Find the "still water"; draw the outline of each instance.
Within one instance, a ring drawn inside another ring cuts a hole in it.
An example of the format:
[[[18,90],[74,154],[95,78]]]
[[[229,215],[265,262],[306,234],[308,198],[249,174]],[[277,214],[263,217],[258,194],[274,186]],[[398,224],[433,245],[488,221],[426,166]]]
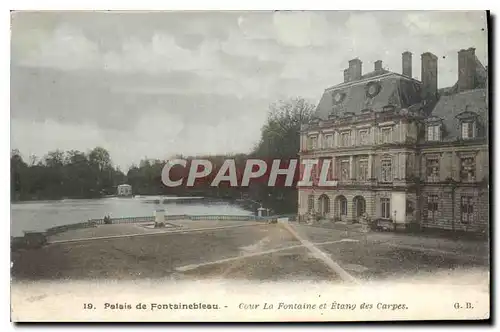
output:
[[[185,202],[176,202],[176,197],[162,199],[168,199],[166,204],[155,203],[155,197],[149,197],[137,198],[117,198],[89,199],[27,202],[11,203],[11,236],[22,236],[24,231],[41,231],[54,226],[83,222],[95,218],[103,218],[106,214],[113,218],[126,217],[135,217],[153,215],[156,209],[163,208],[168,215],[186,214],[201,215],[249,215],[254,213],[237,205],[226,202],[209,202],[202,199]]]

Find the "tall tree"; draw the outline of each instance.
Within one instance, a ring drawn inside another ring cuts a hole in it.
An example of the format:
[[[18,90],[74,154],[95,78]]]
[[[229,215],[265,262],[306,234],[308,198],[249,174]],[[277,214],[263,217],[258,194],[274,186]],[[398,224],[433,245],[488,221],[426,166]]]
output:
[[[89,161],[92,166],[97,166],[98,170],[101,171],[111,166],[111,160],[109,152],[105,149],[101,147],[95,147],[89,154]]]
[[[11,199],[19,199],[21,194],[23,185],[23,181],[22,181],[25,177],[28,166],[23,160],[22,157],[17,149],[11,150]]]
[[[96,184],[95,190],[93,188],[94,195],[98,196],[104,194],[109,194],[113,192],[113,182],[112,178],[113,172],[111,160],[109,152],[105,149],[101,147],[97,147],[90,151],[88,158],[90,166],[92,170],[93,174],[93,178]]]
[[[259,157],[285,158],[296,157],[300,146],[300,139],[299,134],[301,125],[308,122],[310,120],[315,109],[315,106],[302,98],[297,98],[278,102],[271,105],[269,110],[267,122],[263,127],[261,131],[261,139],[253,154]]]
[[[258,145],[253,152],[253,157],[268,159],[279,159],[286,160],[297,158],[300,147],[300,129],[302,124],[308,123],[311,119],[316,107],[301,97],[289,100],[281,101],[270,106],[267,122],[263,127],[261,131],[261,138]],[[296,211],[297,207],[297,189],[290,187],[269,187],[264,183],[258,183],[253,185],[250,191],[252,198],[266,205],[274,207],[276,213],[288,213]]]

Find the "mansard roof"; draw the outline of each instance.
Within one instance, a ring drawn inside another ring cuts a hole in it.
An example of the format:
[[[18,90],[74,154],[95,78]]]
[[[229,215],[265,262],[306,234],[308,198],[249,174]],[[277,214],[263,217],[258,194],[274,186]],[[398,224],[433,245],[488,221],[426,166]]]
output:
[[[465,118],[476,117],[479,126],[484,129],[481,136],[487,137],[488,117],[488,110],[487,101],[488,95],[486,89],[481,88],[481,89],[470,90],[451,95],[441,96],[432,111],[431,116],[439,117],[444,119],[443,125],[444,124],[447,134],[444,138],[446,140],[455,140],[461,136],[460,127],[461,120]]]
[[[385,106],[391,105],[397,108],[406,108],[421,101],[420,92],[421,82],[405,76],[384,70],[376,72],[371,72],[362,76],[360,80],[342,83],[327,89],[325,91],[317,107],[315,115],[322,119],[327,119],[331,114],[341,116],[346,113],[360,114],[363,110],[370,109],[376,112],[382,111]]]

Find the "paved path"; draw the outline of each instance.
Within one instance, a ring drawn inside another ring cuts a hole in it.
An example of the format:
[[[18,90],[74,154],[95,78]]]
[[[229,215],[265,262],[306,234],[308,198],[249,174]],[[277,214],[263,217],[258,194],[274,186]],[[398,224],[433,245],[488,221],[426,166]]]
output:
[[[254,226],[248,222],[187,221],[178,223],[182,228],[174,232],[169,231],[136,233],[139,225],[108,225],[97,227],[92,234],[108,234],[104,238],[91,241],[67,242],[85,233],[74,232],[67,235],[63,242],[50,244],[42,249],[14,252],[12,274],[15,279],[43,280],[104,278],[117,280],[168,277],[178,279],[226,278],[252,280],[328,280],[341,283],[347,281],[341,270],[361,282],[377,280],[416,278],[426,276],[440,276],[445,279],[452,275],[474,275],[473,279],[466,278],[468,284],[486,280],[488,275],[487,244],[476,243],[474,252],[472,243],[465,244],[457,242],[453,245],[449,240],[425,240],[394,234],[349,232],[299,225],[293,226],[302,241],[278,224],[261,224]],[[310,244],[320,251],[311,250]]]
[[[224,226],[245,225],[254,223],[247,221],[203,220],[198,220],[194,221],[190,220],[178,220],[169,222],[165,228],[151,228],[152,222],[128,224],[99,225],[96,227],[72,230],[53,235],[49,237],[48,241],[53,242],[70,241],[74,240],[103,238],[112,237],[141,235],[154,234],[184,230],[198,229],[203,228],[212,228]]]

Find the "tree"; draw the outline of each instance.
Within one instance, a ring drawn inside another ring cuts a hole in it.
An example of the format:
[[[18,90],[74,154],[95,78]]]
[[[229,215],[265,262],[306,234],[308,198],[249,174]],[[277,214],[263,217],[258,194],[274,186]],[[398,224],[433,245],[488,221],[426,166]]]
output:
[[[21,195],[23,183],[22,180],[26,172],[28,165],[24,162],[20,153],[17,149],[11,150],[11,197],[14,199],[19,199],[20,195]]]
[[[85,198],[100,197],[105,194],[114,193],[116,185],[124,181],[125,175],[117,168],[113,168],[109,154],[105,149],[95,148],[88,154],[75,150],[71,150],[66,152],[58,150],[52,151],[39,160],[34,154],[29,157],[29,164],[23,161],[19,151],[13,150],[11,154],[11,194],[12,200],[50,199],[59,199],[64,197]]]
[[[267,122],[263,127],[261,133],[261,138],[256,148],[252,154],[256,158],[289,160],[297,158],[300,147],[300,129],[302,124],[306,124],[310,121],[315,110],[315,106],[302,98],[296,98],[285,101],[281,101],[270,106]],[[292,187],[269,187],[263,183],[257,183],[252,186],[250,192],[252,198],[266,205],[274,206],[276,213],[288,213],[297,210],[297,190]]]
[[[95,147],[89,154],[89,161],[92,166],[97,166],[98,170],[101,171],[111,166],[111,159],[108,151],[105,149],[101,147]]]
[[[93,187],[92,181],[88,181],[92,178],[92,170],[91,172],[89,161],[85,153],[75,150],[71,150],[66,153],[65,165],[66,183],[64,190],[64,196],[71,196],[76,194],[80,197],[89,197]]]
[[[105,149],[101,147],[97,147],[90,151],[88,157],[90,168],[92,171],[92,179],[95,184],[95,188],[92,189],[94,196],[99,196],[103,194],[109,194],[114,192],[113,182],[113,169],[109,152]]]
[[[55,167],[53,168],[61,167],[63,166],[65,158],[65,156],[64,152],[59,150],[54,150],[56,151],[51,151],[45,156],[44,161],[47,167]]]
[[[270,106],[267,122],[263,127],[261,131],[261,138],[258,145],[254,151],[254,154],[259,157],[288,158],[296,157],[300,146],[300,138],[299,134],[301,125],[309,122],[315,109],[315,106],[302,98],[296,98],[285,101],[281,101]]]

